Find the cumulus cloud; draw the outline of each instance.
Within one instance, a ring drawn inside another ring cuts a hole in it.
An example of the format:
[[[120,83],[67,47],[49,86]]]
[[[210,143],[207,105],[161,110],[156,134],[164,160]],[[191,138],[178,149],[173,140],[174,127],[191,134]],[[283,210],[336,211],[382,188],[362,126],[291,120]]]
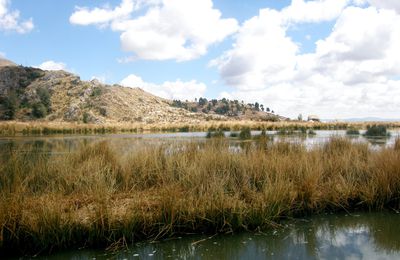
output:
[[[372,6],[385,9],[394,10],[400,13],[400,1],[396,0],[355,0],[355,3],[361,5],[369,4]]]
[[[32,18],[31,18],[27,20],[21,20],[20,16],[20,12],[17,10],[10,10],[9,8],[11,0],[0,0],[0,31],[14,31],[21,34],[27,33],[33,30],[34,26]]]
[[[173,0],[153,1],[147,2],[148,7],[144,15],[134,18],[128,18],[135,9],[133,1],[128,0],[124,0],[119,7],[113,9],[97,8],[90,10],[87,8],[79,8],[71,15],[70,19],[71,23],[82,25],[96,24],[109,25],[112,30],[122,33],[120,37],[122,49],[133,54],[133,58],[124,60],[131,60],[136,58],[150,60],[163,60],[174,59],[180,61],[192,60],[206,54],[208,48],[213,44],[220,42],[230,35],[237,31],[238,27],[237,20],[230,18],[222,18],[221,12],[213,7],[212,0]]]
[[[194,80],[184,82],[179,79],[173,82],[167,81],[161,84],[157,84],[146,82],[140,77],[136,75],[132,74],[122,80],[120,84],[127,87],[138,87],[148,92],[153,94],[167,99],[192,100],[201,96],[203,96],[207,88],[205,84],[198,82]]]
[[[42,69],[43,70],[57,71],[55,70],[67,70],[67,67],[65,63],[52,61],[53,60],[48,60],[50,61],[46,61],[41,64],[35,67]]]
[[[316,50],[310,53],[300,53],[298,46],[286,33],[292,24],[314,21],[299,14],[288,23],[288,10],[295,7],[290,6],[279,11],[268,9],[260,10],[259,14],[245,22],[237,35],[233,47],[218,58],[212,61],[211,65],[216,66],[223,81],[234,88],[230,95],[236,98],[252,101],[259,100],[284,115],[295,117],[298,113],[319,114],[324,117],[369,116],[399,117],[400,105],[394,97],[400,97],[400,51],[397,46],[400,46],[400,17],[394,10],[377,8],[372,6],[346,6],[344,0],[342,9],[329,36],[316,42]],[[334,19],[335,15],[327,14],[323,20],[318,12],[315,21]],[[293,1],[292,5],[303,5],[313,2]],[[320,3],[333,4],[329,1],[313,1]]]
[[[90,9],[86,7],[78,7],[80,6],[75,7],[75,11],[70,17],[70,23],[78,25],[93,25],[91,24],[100,25],[104,25],[114,20],[119,19],[128,18],[131,13],[138,7],[133,0],[122,0],[121,4],[117,7],[113,9],[107,6],[103,8],[98,8]]]

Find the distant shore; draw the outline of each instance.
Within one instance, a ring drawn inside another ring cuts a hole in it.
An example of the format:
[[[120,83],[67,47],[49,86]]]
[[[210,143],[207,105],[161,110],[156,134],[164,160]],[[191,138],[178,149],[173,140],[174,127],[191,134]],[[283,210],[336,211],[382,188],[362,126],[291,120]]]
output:
[[[332,130],[365,129],[369,126],[374,125],[379,125],[384,126],[390,129],[400,128],[400,122],[316,122],[284,121],[276,122],[254,121],[245,121],[234,120],[230,121],[203,121],[187,123],[183,122],[169,123],[116,123],[94,124],[88,124],[72,122],[63,122],[31,121],[27,122],[11,121],[0,121],[0,136],[33,135],[71,134],[95,134],[118,133],[172,132],[193,132],[200,131],[202,132],[219,130],[228,131],[239,131],[244,127],[248,127],[253,130],[271,130],[290,129],[297,130],[303,128],[315,130]]]

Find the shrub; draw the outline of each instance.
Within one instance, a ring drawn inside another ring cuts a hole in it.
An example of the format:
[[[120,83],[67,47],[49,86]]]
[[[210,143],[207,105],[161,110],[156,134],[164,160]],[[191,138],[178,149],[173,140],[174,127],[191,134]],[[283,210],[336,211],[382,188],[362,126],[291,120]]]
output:
[[[49,92],[48,89],[44,88],[38,88],[36,91],[37,95],[38,95],[41,102],[44,106],[46,109],[46,111],[47,113],[51,111],[51,97]]]
[[[6,97],[0,97],[0,119],[5,120],[11,120],[15,118],[15,114],[17,109],[17,100],[15,95],[12,94]]]
[[[46,116],[47,114],[47,108],[40,102],[36,102],[38,103],[33,104],[32,109],[32,113],[33,117],[38,118],[42,118]]]
[[[251,138],[251,132],[250,128],[246,127],[244,128],[243,128],[239,134],[239,138],[242,140],[252,139]]]
[[[360,133],[358,129],[351,128],[347,130],[346,133],[348,135],[360,135]]]
[[[368,126],[366,131],[365,136],[371,137],[386,136],[390,136],[390,134],[391,133],[387,132],[387,127],[382,125],[375,125],[371,126]]]
[[[89,121],[89,117],[90,117],[89,113],[85,112],[84,111],[83,118],[83,123],[88,123]]]
[[[219,129],[220,130],[218,130],[215,132],[213,132],[209,130],[207,133],[206,138],[221,138],[225,137],[225,135],[223,131]]]
[[[100,96],[103,92],[103,91],[101,87],[97,87],[93,88],[91,95],[93,97]]]
[[[309,129],[308,131],[308,135],[316,135],[316,133],[313,129]]]
[[[230,137],[237,137],[240,135],[236,132],[231,132],[230,135]]]

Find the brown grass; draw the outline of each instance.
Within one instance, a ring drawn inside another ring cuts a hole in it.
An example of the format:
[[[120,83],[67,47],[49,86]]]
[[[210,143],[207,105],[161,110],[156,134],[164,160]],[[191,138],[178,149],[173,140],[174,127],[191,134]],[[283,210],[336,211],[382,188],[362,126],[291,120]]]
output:
[[[13,152],[0,158],[0,251],[22,254],[85,246],[116,246],[145,239],[152,239],[192,232],[226,232],[267,228],[283,218],[327,211],[362,209],[400,208],[400,149],[384,148],[378,151],[369,150],[367,144],[352,143],[345,139],[334,138],[327,144],[308,150],[300,144],[291,144],[280,142],[273,144],[263,139],[254,143],[249,142],[243,143],[240,152],[229,152],[229,143],[222,139],[212,140],[202,143],[148,146],[127,154],[112,150],[106,142],[88,146],[82,146],[79,150],[64,157]]]

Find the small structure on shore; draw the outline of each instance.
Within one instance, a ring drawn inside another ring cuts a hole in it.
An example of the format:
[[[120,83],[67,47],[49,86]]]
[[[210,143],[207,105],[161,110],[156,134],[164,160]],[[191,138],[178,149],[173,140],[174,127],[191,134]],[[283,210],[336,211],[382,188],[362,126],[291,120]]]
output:
[[[315,122],[320,122],[320,118],[316,115],[309,115],[308,117],[308,121]]]

